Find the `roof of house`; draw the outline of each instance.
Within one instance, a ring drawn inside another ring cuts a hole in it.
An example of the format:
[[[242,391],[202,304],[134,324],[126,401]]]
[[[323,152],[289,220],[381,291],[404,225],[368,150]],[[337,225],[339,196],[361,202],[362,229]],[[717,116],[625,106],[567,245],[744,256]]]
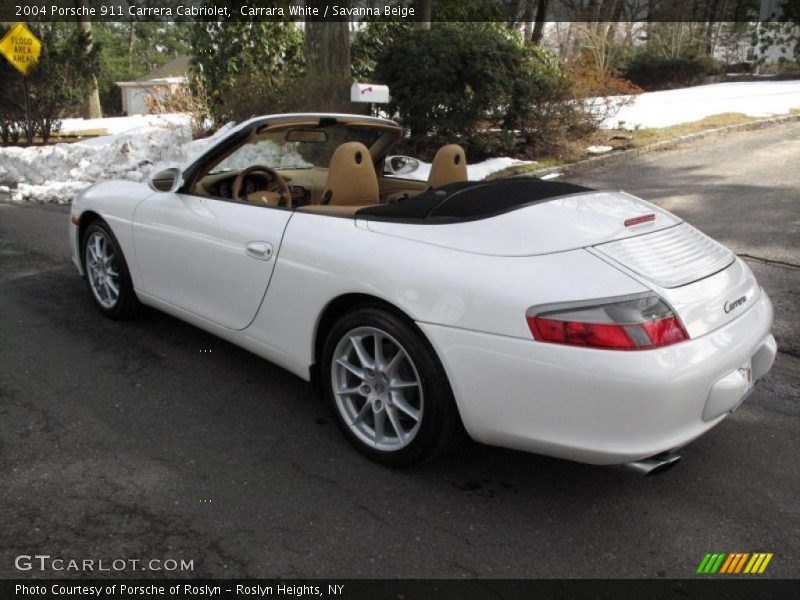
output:
[[[189,70],[189,64],[190,58],[187,56],[178,56],[160,67],[136,79],[137,82],[143,82],[178,77],[185,77]]]

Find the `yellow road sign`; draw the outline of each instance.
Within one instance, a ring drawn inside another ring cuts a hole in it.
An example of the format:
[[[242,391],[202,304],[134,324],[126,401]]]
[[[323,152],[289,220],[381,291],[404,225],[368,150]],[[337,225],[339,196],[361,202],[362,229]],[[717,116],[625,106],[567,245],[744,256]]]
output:
[[[38,59],[41,52],[41,41],[22,23],[17,23],[0,41],[0,53],[4,55],[15,68],[23,74],[21,75],[27,76],[30,70]]]

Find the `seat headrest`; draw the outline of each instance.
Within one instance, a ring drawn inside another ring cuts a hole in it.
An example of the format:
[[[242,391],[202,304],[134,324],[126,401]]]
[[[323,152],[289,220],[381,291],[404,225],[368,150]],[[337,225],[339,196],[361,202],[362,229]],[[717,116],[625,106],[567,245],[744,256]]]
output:
[[[379,200],[379,184],[370,153],[364,144],[357,142],[348,142],[339,146],[334,152],[329,165],[323,200],[323,204],[343,206],[377,204]]]
[[[451,183],[467,181],[467,166],[465,153],[462,147],[456,144],[449,144],[439,149],[434,157],[428,179],[428,184],[429,188],[437,188]]]

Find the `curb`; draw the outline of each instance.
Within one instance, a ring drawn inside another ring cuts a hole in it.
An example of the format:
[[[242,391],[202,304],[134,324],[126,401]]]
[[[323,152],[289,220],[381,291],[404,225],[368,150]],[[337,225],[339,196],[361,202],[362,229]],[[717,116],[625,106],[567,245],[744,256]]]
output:
[[[546,176],[556,174],[560,175],[584,172],[595,168],[613,165],[629,161],[639,156],[672,148],[688,142],[712,136],[740,131],[757,130],[772,126],[795,122],[800,122],[800,114],[794,114],[768,118],[755,121],[716,128],[685,135],[637,148],[613,152],[600,156],[588,158],[569,164],[530,171],[518,176],[536,177],[540,178]]]

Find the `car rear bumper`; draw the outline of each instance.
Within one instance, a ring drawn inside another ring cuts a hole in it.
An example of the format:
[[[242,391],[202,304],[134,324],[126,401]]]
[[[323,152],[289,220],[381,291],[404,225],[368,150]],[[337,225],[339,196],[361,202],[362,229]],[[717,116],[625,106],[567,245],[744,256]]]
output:
[[[775,341],[770,331],[774,314],[768,297],[763,291],[755,304],[734,321],[704,336],[657,350],[627,352],[568,347],[423,323],[419,324],[435,348],[447,371],[465,427],[472,437],[481,442],[595,464],[618,464],[638,460],[681,447],[713,427],[735,409],[750,391],[746,377],[750,366],[753,382],[770,370],[776,353]]]

